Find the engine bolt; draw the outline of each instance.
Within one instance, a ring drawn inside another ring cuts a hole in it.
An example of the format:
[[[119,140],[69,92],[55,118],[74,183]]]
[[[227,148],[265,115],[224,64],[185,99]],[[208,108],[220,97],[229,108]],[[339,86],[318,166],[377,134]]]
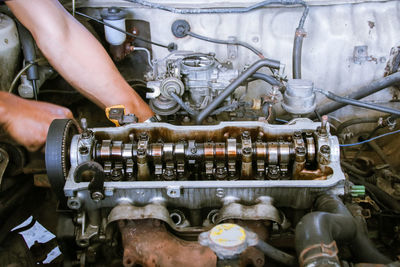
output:
[[[320,151],[321,153],[326,154],[330,154],[330,147],[326,145],[322,145],[324,146],[321,146]]]
[[[296,148],[295,151],[296,149],[296,154],[305,155],[306,151],[304,146],[298,146],[300,147],[296,147]]]
[[[250,137],[250,133],[248,131],[244,131],[242,134],[242,137],[245,139],[249,139]]]
[[[96,191],[97,192],[93,192],[91,195],[92,199],[95,201],[101,201],[99,200],[103,199],[104,195],[100,192]]]
[[[89,150],[88,147],[84,146],[80,146],[82,147],[79,147],[79,153],[82,154],[88,154]]]
[[[148,137],[147,133],[143,132],[141,134],[140,132],[139,139],[141,141],[148,141]]]
[[[246,147],[244,148],[243,148],[242,152],[243,150],[243,154],[251,154],[252,150],[250,147]]]
[[[299,131],[295,131],[297,132],[293,132],[295,133],[293,134],[295,138],[301,138],[302,136],[301,132]]]

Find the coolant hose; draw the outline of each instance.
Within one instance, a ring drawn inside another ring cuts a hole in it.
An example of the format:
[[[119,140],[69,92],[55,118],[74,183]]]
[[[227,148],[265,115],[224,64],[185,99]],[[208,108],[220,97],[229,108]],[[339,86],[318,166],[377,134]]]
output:
[[[303,40],[305,36],[305,30],[301,28],[297,28],[295,34],[292,57],[292,63],[293,79],[301,79],[301,62],[302,48]]]
[[[382,112],[387,113],[398,116],[400,116],[400,110],[390,108],[370,103],[363,102],[358,100],[346,97],[342,97],[335,94],[331,92],[322,90],[320,89],[316,89],[316,91],[326,96],[326,97],[339,103],[351,105],[364,108]]]
[[[252,65],[245,71],[241,74],[229,85],[204,109],[197,115],[196,120],[196,124],[202,124],[203,120],[213,112],[225,99],[229,96],[245,81],[261,68],[266,67],[277,69],[281,68],[280,67],[280,62],[275,60],[265,59],[261,59],[256,62]]]
[[[263,73],[255,72],[251,77],[257,80],[262,80],[266,82],[271,85],[280,86],[282,86],[282,83],[273,77],[269,75]]]
[[[341,242],[347,242],[357,261],[370,263],[389,264],[391,260],[379,252],[374,246],[365,233],[363,225],[353,217],[339,197],[325,194],[318,197],[316,201],[315,207],[317,211],[305,215],[296,226],[295,237],[295,245],[299,260],[300,266],[320,266],[329,262],[333,262],[340,266],[340,264],[337,253],[336,241]]]
[[[369,84],[346,96],[346,98],[358,100],[380,91],[395,84],[400,83],[400,72],[396,72],[396,73],[389,75],[378,80],[376,80]],[[318,112],[323,115],[328,114],[337,110],[347,105],[347,103],[331,102],[333,103],[326,104],[319,108]],[[316,118],[314,114],[309,117],[312,119]]]

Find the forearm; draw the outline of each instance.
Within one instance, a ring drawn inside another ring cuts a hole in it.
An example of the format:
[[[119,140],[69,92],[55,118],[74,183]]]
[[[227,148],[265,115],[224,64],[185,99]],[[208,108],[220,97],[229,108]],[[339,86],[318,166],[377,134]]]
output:
[[[6,124],[7,123],[10,112],[10,111],[8,108],[9,103],[13,102],[12,101],[12,99],[10,99],[11,94],[8,93],[3,91],[0,91],[0,127]]]
[[[8,4],[14,13],[21,21],[32,33],[39,47],[51,64],[69,83],[102,108],[109,106],[120,104],[124,104],[129,113],[133,113],[138,117],[140,121],[144,121],[154,114],[149,107],[127,83],[123,78],[102,46],[89,32],[89,31],[78,22],[69,14],[63,8],[57,1],[49,0],[33,1],[37,14],[41,14],[41,17],[48,16],[45,19],[41,18],[33,17],[32,12],[21,12],[21,9],[26,9],[30,4],[24,0],[13,0]]]

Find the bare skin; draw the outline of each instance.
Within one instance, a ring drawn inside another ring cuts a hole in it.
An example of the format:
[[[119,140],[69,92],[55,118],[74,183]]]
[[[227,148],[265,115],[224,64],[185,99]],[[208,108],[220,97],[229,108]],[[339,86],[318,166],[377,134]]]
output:
[[[105,50],[90,32],[68,13],[57,0],[42,0],[38,1],[26,0],[15,0],[5,2],[21,23],[31,32],[39,48],[55,69],[75,88],[95,103],[102,108],[121,104],[125,106],[128,113],[134,113],[141,122],[146,120],[154,115],[151,109],[129,85],[123,78],[117,69]],[[1,98],[9,97],[19,104],[19,109],[14,111],[7,101],[1,101],[0,106],[3,110],[6,118],[0,118],[0,124],[7,125],[8,133],[23,145],[30,149],[37,146],[37,141],[29,141],[32,136],[42,135],[41,139],[44,143],[47,132],[43,133],[43,129],[48,127],[52,120],[35,115],[34,106],[40,112],[47,109],[49,104],[41,102],[30,104],[29,108],[25,108],[29,101],[15,99],[2,93]],[[39,127],[30,127],[30,131],[17,129],[25,119],[32,124],[37,123]],[[52,104],[53,110],[58,110],[58,114],[65,112],[64,108]],[[54,118],[60,117],[51,113],[47,115]],[[64,113],[64,117],[68,117],[71,113]],[[16,122],[15,117],[19,118],[21,122]],[[46,127],[42,124],[48,123]]]
[[[17,142],[25,146],[30,151],[34,151],[38,150],[42,147],[46,140],[47,133],[49,126],[54,119],[68,118],[72,119],[73,115],[69,109],[49,103],[31,100],[27,100],[5,92],[0,92],[0,110],[2,126]]]

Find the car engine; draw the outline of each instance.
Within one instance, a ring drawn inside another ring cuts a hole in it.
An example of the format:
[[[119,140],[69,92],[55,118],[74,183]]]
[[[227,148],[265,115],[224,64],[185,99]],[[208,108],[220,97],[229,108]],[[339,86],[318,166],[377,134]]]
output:
[[[27,49],[23,48],[24,64],[37,64],[36,88],[30,82],[29,66],[17,75],[17,66],[21,63],[20,46],[26,47],[23,30],[10,12],[0,8],[0,41],[7,38],[7,46],[0,47],[1,76],[0,89],[14,91],[22,98],[32,98],[68,106],[77,118],[54,120],[49,128],[44,154],[29,152],[5,136],[0,135],[0,221],[0,245],[6,238],[6,234],[29,213],[44,225],[53,225],[56,243],[62,254],[54,266],[308,266],[400,266],[400,176],[398,127],[396,123],[399,116],[400,52],[397,34],[400,30],[400,2],[393,0],[326,0],[228,1],[148,0],[74,0],[61,2],[103,45],[125,79],[149,105],[156,115],[151,121],[137,122],[135,114],[128,114],[123,106],[114,106],[101,110],[70,86],[45,59],[27,60]],[[48,251],[36,243],[27,251],[44,265],[38,254],[46,255]],[[23,216],[16,212],[21,206],[28,210]]]

